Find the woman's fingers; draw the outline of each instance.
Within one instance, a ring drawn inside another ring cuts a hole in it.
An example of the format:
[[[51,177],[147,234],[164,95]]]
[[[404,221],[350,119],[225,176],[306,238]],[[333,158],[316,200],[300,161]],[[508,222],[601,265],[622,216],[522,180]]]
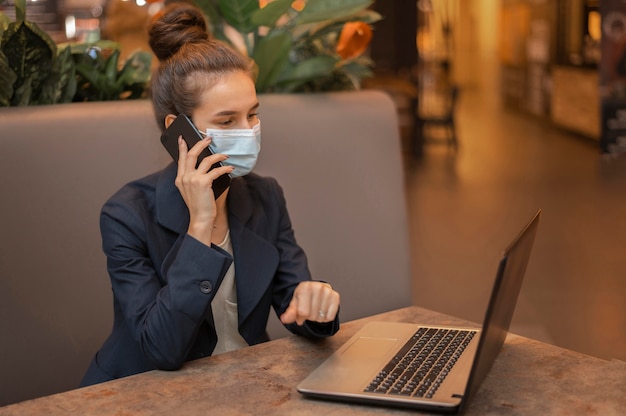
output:
[[[303,324],[305,320],[317,322],[330,322],[334,320],[339,308],[340,296],[328,283],[307,281],[308,282],[301,282],[296,289],[293,297],[288,308],[281,317],[282,323],[290,323],[295,322],[299,325]]]
[[[210,138],[206,138],[199,141],[192,146],[185,154],[179,152],[179,165],[184,164],[187,171],[195,170],[198,164],[198,160],[202,152],[209,146],[210,142]],[[201,172],[205,173],[210,169],[207,169]]]
[[[178,137],[178,148],[179,152],[178,167],[177,171],[178,175],[176,176],[182,176],[182,174],[185,170],[188,150],[187,145],[182,136],[182,135]]]
[[[211,175],[203,179],[212,181],[220,176],[231,172],[234,168],[227,166],[222,166],[215,169],[210,168],[217,163],[222,162],[229,157],[223,154],[211,154],[203,158],[199,165],[198,160],[201,155],[210,144],[210,138],[205,139],[198,142],[189,150],[185,141],[179,136],[179,149],[178,176],[181,178],[185,177],[189,178],[188,173],[194,173],[203,174],[210,173]]]

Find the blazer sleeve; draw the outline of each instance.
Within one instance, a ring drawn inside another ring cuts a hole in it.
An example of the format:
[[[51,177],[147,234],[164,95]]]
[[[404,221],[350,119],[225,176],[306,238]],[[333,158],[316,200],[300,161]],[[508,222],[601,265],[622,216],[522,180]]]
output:
[[[104,250],[117,308],[121,310],[125,323],[144,354],[158,369],[173,370],[181,367],[191,347],[206,310],[232,261],[229,254],[215,246],[209,247],[188,235],[179,236],[173,245],[164,241],[164,236],[143,200],[112,199],[103,207],[100,223]]]
[[[283,190],[277,182],[273,180],[274,186],[275,203],[278,208],[278,223],[277,246],[280,256],[279,267],[276,274],[274,288],[274,307],[279,317],[287,308],[293,296],[296,286],[303,281],[312,280],[308,266],[307,258],[303,249],[298,245],[287,208]],[[334,321],[327,323],[321,323],[306,321],[301,327],[294,323],[285,325],[290,332],[313,338],[329,337],[333,335],[340,329],[339,312]]]

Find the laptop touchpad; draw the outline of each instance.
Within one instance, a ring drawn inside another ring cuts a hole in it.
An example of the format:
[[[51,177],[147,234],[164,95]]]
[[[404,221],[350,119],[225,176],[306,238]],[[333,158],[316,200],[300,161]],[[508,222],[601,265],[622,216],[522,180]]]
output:
[[[371,358],[383,356],[396,344],[398,340],[393,338],[384,338],[360,337],[343,352],[353,357],[360,357]]]

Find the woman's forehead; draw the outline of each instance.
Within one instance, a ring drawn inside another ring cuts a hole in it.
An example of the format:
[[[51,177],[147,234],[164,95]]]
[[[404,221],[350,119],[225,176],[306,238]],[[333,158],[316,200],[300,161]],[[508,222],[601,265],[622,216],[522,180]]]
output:
[[[201,96],[201,100],[198,111],[207,111],[212,113],[233,112],[246,112],[257,107],[258,103],[254,82],[248,75],[242,72],[233,72],[213,79],[213,82],[205,84]]]

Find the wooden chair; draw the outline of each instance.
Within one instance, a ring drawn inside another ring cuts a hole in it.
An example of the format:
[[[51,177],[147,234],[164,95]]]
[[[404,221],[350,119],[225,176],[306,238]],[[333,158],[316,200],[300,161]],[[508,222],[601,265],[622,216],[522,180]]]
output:
[[[455,110],[459,96],[459,87],[455,85],[451,86],[447,97],[440,101],[440,105],[433,108],[427,108],[422,107],[421,112],[419,109],[416,119],[418,127],[417,132],[422,136],[417,139],[423,143],[427,139],[435,138],[428,133],[431,133],[431,128],[437,128],[442,131],[447,144],[456,148],[458,144],[455,123]]]

